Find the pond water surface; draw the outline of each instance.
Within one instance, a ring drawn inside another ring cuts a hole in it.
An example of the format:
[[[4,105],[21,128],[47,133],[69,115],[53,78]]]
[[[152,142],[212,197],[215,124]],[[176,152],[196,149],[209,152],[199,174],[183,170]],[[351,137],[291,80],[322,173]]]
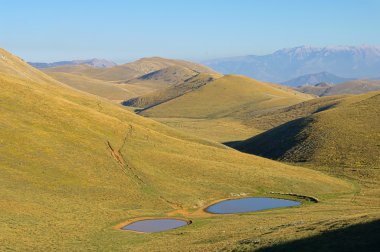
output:
[[[188,222],[184,220],[174,219],[146,219],[148,220],[144,220],[133,222],[121,228],[124,230],[127,230],[141,232],[149,233],[165,231],[168,230],[173,229],[184,226],[189,224]]]
[[[225,200],[218,203],[212,205],[205,209],[207,212],[217,214],[231,214],[238,213],[253,212],[263,210],[288,207],[297,206],[301,204],[301,202],[290,200],[283,199],[269,198],[249,197],[251,198],[246,198]]]

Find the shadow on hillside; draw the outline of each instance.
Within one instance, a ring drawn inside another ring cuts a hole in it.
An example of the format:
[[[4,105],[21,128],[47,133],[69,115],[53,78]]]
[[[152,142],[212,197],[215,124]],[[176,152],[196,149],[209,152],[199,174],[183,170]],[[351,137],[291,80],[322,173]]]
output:
[[[380,251],[380,220],[376,220],[368,223],[354,225],[344,228],[332,231],[328,231],[316,236],[298,240],[259,249],[254,251],[265,252],[290,251],[321,252],[336,251],[340,252],[355,251]]]
[[[222,144],[232,148],[236,148],[238,146],[240,146],[238,145],[244,141],[230,141],[228,142],[223,142]]]
[[[291,150],[306,139],[308,135],[303,132],[306,127],[312,122],[312,118],[301,118],[286,123],[248,139],[243,141],[239,141],[225,142],[224,144],[239,151],[264,157],[271,159],[283,159],[287,153],[287,152]],[[292,161],[301,162],[305,162],[309,154],[305,151],[312,151],[312,148],[301,152],[297,152],[297,155],[292,155]]]

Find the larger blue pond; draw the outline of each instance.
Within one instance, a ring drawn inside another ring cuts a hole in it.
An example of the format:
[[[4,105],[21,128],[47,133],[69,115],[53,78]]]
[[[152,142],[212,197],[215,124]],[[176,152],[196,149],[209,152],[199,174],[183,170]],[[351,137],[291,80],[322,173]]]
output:
[[[127,230],[141,232],[148,233],[159,232],[177,228],[180,227],[190,224],[186,221],[177,219],[146,219],[148,220],[144,220],[133,222],[121,228],[124,230]]]
[[[226,200],[220,202],[212,205],[205,209],[207,212],[215,214],[231,214],[238,213],[253,212],[263,210],[279,208],[289,207],[301,205],[301,202],[291,200],[271,198],[249,197],[251,198],[246,198]]]

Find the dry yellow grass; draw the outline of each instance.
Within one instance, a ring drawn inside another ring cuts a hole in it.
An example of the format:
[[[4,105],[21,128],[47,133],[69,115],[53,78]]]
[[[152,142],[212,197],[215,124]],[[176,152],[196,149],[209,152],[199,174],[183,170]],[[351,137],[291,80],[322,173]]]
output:
[[[103,97],[113,101],[120,102],[127,100],[131,98],[145,95],[157,90],[163,89],[171,85],[179,84],[193,77],[204,74],[208,76],[213,75],[218,75],[212,70],[204,66],[194,63],[185,61],[166,59],[156,57],[152,58],[144,58],[134,62],[109,68],[94,68],[87,65],[73,65],[48,68],[42,70],[46,73],[59,81],[79,90]]]
[[[295,91],[278,88],[273,85],[254,80],[247,77],[232,75],[227,75],[184,95],[177,98],[145,110],[141,114],[145,116],[154,117],[212,118],[231,117],[239,117],[240,114],[249,112],[259,111],[287,106],[301,102],[312,98],[312,97]]]
[[[256,128],[262,130],[268,130],[275,127],[290,121],[304,117],[306,117],[318,112],[332,108],[339,105],[343,101],[346,96],[331,96],[327,97],[317,98],[301,102],[291,106],[270,111],[258,111],[254,113],[246,115],[243,122],[246,126]]]
[[[196,79],[179,85],[173,86],[136,98],[130,100],[123,104],[141,107],[146,107],[139,114],[159,121],[171,126],[195,135],[216,141],[235,141],[244,139],[250,134],[257,134],[264,129],[246,122],[257,114],[266,114],[281,108],[308,100],[313,99],[313,96],[303,94],[288,88],[269,83],[265,83],[241,76],[233,75],[228,75],[209,81],[200,81]],[[203,75],[201,80],[208,80],[207,75]]]
[[[349,203],[355,188],[351,183],[308,169],[286,165],[262,158],[240,153],[216,143],[192,137],[153,121],[133,114],[123,108],[104,99],[78,92],[52,80],[34,82],[32,79],[46,78],[44,74],[36,72],[27,79],[0,74],[0,222],[0,250],[70,251],[93,250],[109,251],[142,250],[217,250],[233,245],[246,236],[260,234],[266,236],[260,247],[276,238],[276,233],[265,235],[268,231],[284,224],[303,221],[293,227],[302,229],[297,231],[281,229],[281,239],[290,239],[295,233],[298,237],[312,234],[310,227],[327,228],[332,221],[358,222],[363,215],[367,215],[366,220],[374,218],[377,208],[367,209],[361,205]],[[183,209],[190,213],[215,200],[228,197],[233,193],[264,194],[270,191],[290,192],[316,196],[323,201],[318,204],[306,204],[298,208],[267,211],[253,214],[193,218],[193,224],[182,229],[149,235],[144,235],[114,230],[113,226],[128,219],[150,216],[165,216],[170,212]]]
[[[320,86],[304,86],[296,89],[299,91],[305,93],[314,94],[320,96],[342,95],[349,94],[361,94],[366,93],[372,91],[376,91],[380,90],[380,80],[354,80],[334,85]]]
[[[186,93],[193,91],[222,76],[219,75],[203,73],[196,73],[195,75],[177,84],[170,85],[167,87],[148,94],[133,98],[123,102],[123,105],[135,107],[140,108],[149,108],[176,98],[185,94]]]
[[[256,135],[262,132],[253,127],[248,126],[236,120],[229,118],[207,119],[199,119],[177,118],[154,118],[154,120],[167,125],[183,132],[206,139],[219,142],[220,143],[235,141],[244,140],[254,135]]]
[[[239,149],[272,158],[295,162],[310,162],[322,166],[338,167],[342,168],[355,169],[359,168],[364,170],[362,172],[371,174],[371,168],[378,169],[380,165],[380,92],[372,92],[370,93],[354,96],[340,97],[335,97],[335,106],[328,105],[325,109],[308,116],[284,124],[244,142],[239,145]],[[329,100],[334,102],[334,96]]]
[[[73,74],[61,72],[48,72],[48,75],[59,81],[68,85],[76,89],[108,99],[112,101],[119,102],[123,101],[130,98],[139,96],[147,94],[163,88],[167,86],[165,83],[159,84],[155,82],[153,83],[148,82],[128,84],[119,84],[112,82],[104,81],[91,78],[84,76]]]
[[[164,69],[170,67],[178,67],[182,69],[187,69],[198,72],[203,73],[210,73],[214,74],[216,72],[207,67],[201,65],[196,63],[179,60],[166,59],[157,57],[150,58],[145,58],[129,63],[124,64],[109,68],[93,68],[89,66],[85,65],[65,66],[49,68],[42,70],[47,73],[54,72],[61,72],[74,74],[88,77],[105,81],[119,81],[123,82],[137,78],[156,71]]]

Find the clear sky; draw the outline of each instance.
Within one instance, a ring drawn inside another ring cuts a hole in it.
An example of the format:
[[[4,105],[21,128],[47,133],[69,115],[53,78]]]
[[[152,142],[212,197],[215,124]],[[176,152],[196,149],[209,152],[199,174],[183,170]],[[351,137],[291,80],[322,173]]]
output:
[[[380,45],[380,0],[123,0],[64,0],[60,1],[44,0],[0,0],[0,46],[29,61],[53,61],[73,59],[106,58],[120,63],[147,56],[158,56],[199,60],[222,57],[252,54],[266,54],[282,48],[303,45],[323,46],[328,45],[358,45],[363,44]]]

